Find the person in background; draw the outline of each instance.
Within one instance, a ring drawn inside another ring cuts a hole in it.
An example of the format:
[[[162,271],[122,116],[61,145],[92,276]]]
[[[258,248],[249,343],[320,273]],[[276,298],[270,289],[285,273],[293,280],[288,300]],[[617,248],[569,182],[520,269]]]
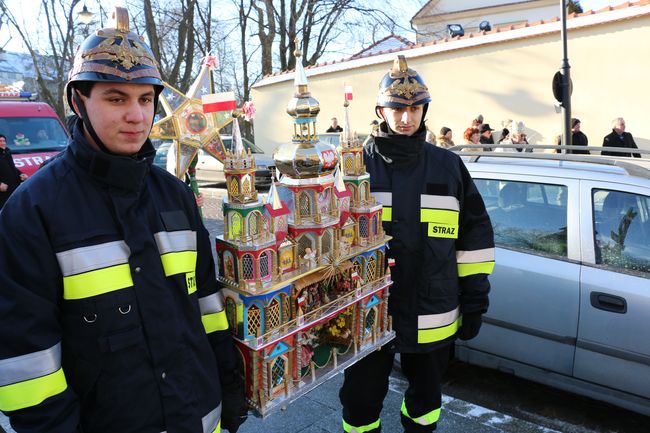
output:
[[[484,118],[482,114],[480,114],[472,121],[471,126],[473,128],[480,129],[481,125],[483,124]]]
[[[486,123],[481,125],[479,129],[480,135],[480,143],[483,144],[494,144],[494,140],[492,131],[494,131],[494,129],[492,129],[488,123]],[[492,151],[494,149],[490,148],[484,148],[484,150],[488,151]]]
[[[511,128],[506,139],[500,142],[500,144],[512,145],[513,144],[528,144],[527,137],[525,131],[525,125],[523,121],[512,121]],[[501,152],[521,152],[525,149],[523,148],[501,148],[495,150]],[[526,152],[532,152],[532,149],[526,149]]]
[[[512,128],[512,119],[507,119],[501,122],[502,128],[498,141],[499,144],[508,139],[509,139],[510,128]]]
[[[442,127],[439,134],[436,139],[436,144],[438,147],[447,148],[453,147],[455,145],[452,138],[453,134],[451,129],[447,127]]]
[[[327,133],[342,132],[343,130],[341,126],[339,125],[338,124],[337,118],[333,117],[331,120],[331,125],[326,131]]]
[[[480,134],[479,129],[475,128],[467,128],[464,132],[463,137],[465,141],[465,144],[476,145],[480,144]],[[482,151],[484,148],[476,146],[478,147],[467,147],[462,149],[462,151]]]
[[[409,68],[403,56],[398,56],[392,68],[380,82],[375,111],[381,118],[380,131],[364,149],[365,166],[370,178],[372,196],[384,207],[383,228],[391,238],[386,255],[395,262],[391,272],[393,282],[387,307],[396,333],[395,338],[345,370],[345,379],[339,393],[343,414],[343,430],[347,433],[379,433],[382,427],[380,417],[384,399],[389,389],[389,379],[396,353],[400,353],[401,367],[408,381],[400,413],[402,427],[406,433],[429,433],[436,429],[441,410],[441,381],[453,351],[453,342],[458,338],[465,340],[474,338],[480,330],[483,315],[488,309],[489,275],[494,265],[494,247],[492,227],[483,200],[460,157],[456,154],[426,143],[424,121],[431,98],[425,83],[416,71]]]
[[[581,121],[576,118],[571,118],[572,143],[570,143],[574,146],[588,146],[588,139],[586,135],[581,130]],[[575,154],[590,155],[590,151],[585,149],[586,150],[578,149],[568,150],[565,152],[568,154]],[[556,137],[556,144],[561,145],[562,143],[562,136],[561,134]]]
[[[631,133],[626,132],[626,125],[625,121],[621,116],[612,121],[612,132],[604,137],[602,147],[610,147],[623,148],[638,149]],[[626,157],[642,158],[639,153],[628,153],[616,152],[602,151],[601,155],[605,156]]]
[[[27,179],[28,176],[15,167],[15,166],[11,152],[6,143],[6,139],[5,135],[0,134],[0,208],[1,210],[9,197],[22,182]]]
[[[164,87],[153,52],[136,33],[130,31],[127,10],[116,7],[113,26],[95,31],[79,45],[66,86],[67,103],[79,116],[66,149],[15,192],[0,214],[0,406],[16,432],[74,433],[218,432],[224,429],[234,433],[247,416],[244,383],[226,315],[224,299],[216,280],[210,237],[201,220],[191,189],[152,163],[155,151],[149,137],[159,95]]]

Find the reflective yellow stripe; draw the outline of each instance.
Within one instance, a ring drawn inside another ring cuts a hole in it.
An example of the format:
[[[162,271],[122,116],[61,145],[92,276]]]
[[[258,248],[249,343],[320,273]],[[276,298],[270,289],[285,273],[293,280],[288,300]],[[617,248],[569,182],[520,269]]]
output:
[[[382,209],[382,221],[387,222],[391,222],[392,220],[392,207],[388,207],[384,206]]]
[[[459,277],[463,277],[471,275],[480,274],[491,274],[493,270],[495,262],[491,261],[492,262],[466,263],[457,263],[458,275]]]
[[[219,433],[221,432],[220,421],[219,422],[216,428],[213,432],[214,433]]]
[[[459,212],[451,210],[431,209],[422,208],[420,211],[420,216],[421,222],[432,223],[436,223],[444,225],[453,225],[457,226],[458,224]]]
[[[228,323],[226,315],[225,310],[216,313],[204,315],[201,318],[201,319],[205,329],[206,333],[211,333],[217,331],[224,330],[228,330]]]
[[[431,237],[443,238],[447,238],[458,239],[458,225],[453,225],[434,223],[428,223],[428,236]]]
[[[438,421],[440,414],[441,409],[439,408],[433,410],[428,413],[421,416],[415,418],[409,415],[404,400],[401,407],[401,413],[408,418],[420,425],[429,426]]]
[[[56,372],[34,379],[0,387],[0,410],[5,411],[12,411],[31,407],[42,403],[45,399],[63,392],[67,387],[65,376],[61,367]]]
[[[81,299],[99,295],[118,290],[133,286],[130,269],[128,263],[66,277],[63,278],[64,286],[64,292],[63,297],[68,300]]]
[[[174,252],[161,255],[161,259],[166,276],[177,275],[175,274],[195,272],[196,262],[197,255],[196,251],[185,251],[181,252]]]
[[[344,420],[342,421],[343,425],[343,428],[346,433],[363,433],[379,428],[380,424],[380,418],[374,422],[370,424],[364,426],[360,426],[356,427],[349,424]]]
[[[456,333],[460,326],[461,318],[460,318],[455,321],[449,325],[443,327],[432,329],[424,329],[418,330],[418,343],[423,344],[435,342],[440,341],[452,336]]]

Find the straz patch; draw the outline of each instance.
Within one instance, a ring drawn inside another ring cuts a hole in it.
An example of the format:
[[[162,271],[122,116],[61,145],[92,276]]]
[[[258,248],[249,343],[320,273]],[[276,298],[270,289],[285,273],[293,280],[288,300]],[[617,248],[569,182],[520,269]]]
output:
[[[188,294],[192,294],[193,293],[197,290],[195,272],[190,272],[185,274],[186,278],[186,284],[188,292]]]
[[[437,223],[428,223],[428,237],[448,238],[457,239],[458,237],[458,227],[456,226]]]

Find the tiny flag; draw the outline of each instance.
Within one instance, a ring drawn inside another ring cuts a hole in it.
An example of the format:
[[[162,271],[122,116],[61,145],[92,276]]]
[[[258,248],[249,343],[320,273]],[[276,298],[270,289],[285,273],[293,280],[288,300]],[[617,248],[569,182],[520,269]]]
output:
[[[202,96],[202,100],[203,108],[204,113],[218,112],[234,110],[236,107],[236,102],[234,92],[224,92],[222,93],[210,94]]]
[[[353,100],[353,95],[352,86],[346,86],[344,87],[345,99],[346,101],[350,101]]]
[[[388,258],[388,265],[389,267],[393,267],[395,264],[395,259],[393,258]]]
[[[353,272],[351,275],[352,281],[357,281],[359,278],[359,274],[357,272]]]

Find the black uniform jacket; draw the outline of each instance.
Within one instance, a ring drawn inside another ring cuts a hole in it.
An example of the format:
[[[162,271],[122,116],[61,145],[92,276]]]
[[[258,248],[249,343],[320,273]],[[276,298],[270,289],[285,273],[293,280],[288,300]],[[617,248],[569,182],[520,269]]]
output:
[[[453,341],[461,323],[463,313],[487,312],[489,285],[487,276],[494,267],[494,247],[492,227],[482,199],[461,159],[455,154],[445,149],[430,145],[420,146],[415,164],[398,170],[390,159],[381,154],[376,140],[395,140],[395,136],[379,137],[367,143],[364,156],[367,171],[371,176],[371,193],[383,206],[383,228],[393,239],[389,242],[388,257],[395,259],[395,266],[391,268],[394,282],[389,296],[389,309],[397,337],[389,348],[402,352],[426,352]]]
[[[612,132],[604,137],[602,147],[612,147],[623,148],[638,149],[636,144],[631,133],[623,132],[622,136],[618,135],[614,129]],[[633,153],[612,152],[602,151],[601,155],[607,156],[624,157],[633,157],[639,158],[642,156],[638,153],[631,154]]]
[[[138,155],[131,157],[112,156],[92,149],[77,130],[66,151],[40,170],[10,198],[0,217],[0,409],[7,413],[16,432],[68,433],[73,432],[108,433],[215,432],[220,419],[222,389],[233,381],[236,359],[216,281],[209,237],[198,214],[194,196],[188,187],[165,171],[151,164],[154,151],[148,140]]]
[[[7,191],[0,191],[0,210],[6,201],[16,188],[20,185],[21,181],[20,176],[23,173],[15,167],[10,149],[7,147],[0,150],[0,183],[4,183],[8,186]]]

